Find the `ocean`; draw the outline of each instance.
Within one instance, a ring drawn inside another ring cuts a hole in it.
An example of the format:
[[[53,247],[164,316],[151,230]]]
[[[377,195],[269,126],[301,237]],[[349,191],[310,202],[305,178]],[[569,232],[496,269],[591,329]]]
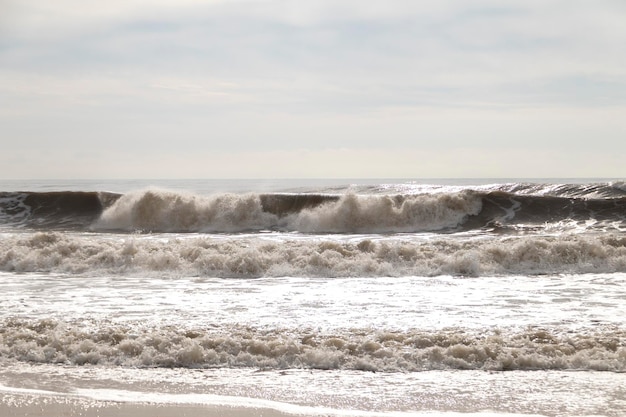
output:
[[[130,404],[160,407],[195,407],[188,415],[219,415],[213,407],[246,411],[250,415],[355,416],[452,415],[626,416],[626,181],[604,179],[544,180],[371,180],[222,180],[0,181],[0,414],[15,415],[112,415]]]

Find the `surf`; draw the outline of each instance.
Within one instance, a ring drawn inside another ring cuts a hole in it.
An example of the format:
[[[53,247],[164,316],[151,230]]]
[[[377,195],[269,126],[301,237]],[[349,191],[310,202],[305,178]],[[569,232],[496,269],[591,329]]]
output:
[[[259,193],[255,192],[201,194],[176,190],[150,188],[123,193],[87,191],[27,192],[0,192],[0,228],[12,227],[42,230],[130,233],[232,233],[276,231],[311,234],[398,233],[448,233],[474,231],[512,234],[545,231],[590,231],[617,232],[626,230],[626,193],[622,183],[549,185],[543,184],[516,183],[468,187],[432,186],[399,187],[382,186],[350,189],[335,193],[321,193],[316,191]]]

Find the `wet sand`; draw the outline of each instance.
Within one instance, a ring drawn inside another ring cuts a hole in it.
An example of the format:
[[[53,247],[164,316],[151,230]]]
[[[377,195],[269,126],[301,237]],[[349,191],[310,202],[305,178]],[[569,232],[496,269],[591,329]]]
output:
[[[76,416],[87,417],[209,417],[217,416],[228,417],[251,417],[255,416],[274,417],[282,417],[294,415],[267,408],[244,407],[216,405],[164,404],[151,404],[104,401],[94,401],[82,398],[74,398],[62,396],[32,395],[9,393],[2,393],[0,397],[0,416],[7,417],[72,417]]]

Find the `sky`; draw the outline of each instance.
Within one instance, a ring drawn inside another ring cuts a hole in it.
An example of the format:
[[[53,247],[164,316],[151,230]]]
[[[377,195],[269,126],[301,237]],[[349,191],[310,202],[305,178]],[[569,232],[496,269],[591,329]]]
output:
[[[382,0],[106,0],[0,0],[0,179],[229,178],[626,178],[626,2],[622,0]]]

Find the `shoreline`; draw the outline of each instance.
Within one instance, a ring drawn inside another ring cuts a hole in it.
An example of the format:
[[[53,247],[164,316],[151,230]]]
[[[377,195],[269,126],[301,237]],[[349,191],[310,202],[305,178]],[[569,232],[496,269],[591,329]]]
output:
[[[292,415],[270,409],[250,408],[244,407],[209,405],[175,405],[129,403],[119,403],[105,402],[98,405],[86,405],[67,403],[61,398],[54,399],[44,398],[31,399],[27,404],[13,405],[6,404],[5,395],[0,395],[0,415],[7,417],[43,416],[50,417],[78,416],[85,417],[115,417],[122,416],[145,417],[215,417],[219,416],[228,417],[250,417],[254,416],[277,417],[286,417]]]
[[[306,406],[242,397],[202,396],[206,400],[213,400],[217,402],[193,402],[194,395],[180,402],[145,402],[140,399],[147,393],[126,392],[118,399],[107,399],[106,391],[102,397],[71,393],[61,393],[46,391],[12,388],[0,385],[0,417],[71,417],[75,416],[88,417],[258,417],[328,417],[332,416],[343,417],[466,417],[546,417],[539,414],[520,414],[490,411],[464,412],[433,410],[405,411],[388,411],[336,409]],[[111,391],[112,396],[119,395],[121,391]]]
[[[86,390],[82,393],[66,393],[6,387],[0,385],[0,415],[4,417],[24,417],[28,416],[63,417],[67,416],[96,417],[115,417],[122,416],[145,417],[211,417],[215,416],[234,417],[240,416],[245,417],[260,416],[273,417],[284,417],[305,414],[297,413],[288,413],[269,406],[263,406],[263,400],[257,400],[244,398],[224,397],[222,403],[200,402],[194,402],[191,396],[189,401],[173,402],[146,401],[142,399],[147,393],[110,390]],[[219,396],[208,396],[207,399],[217,399]],[[150,394],[158,398],[161,394],[155,393]]]

